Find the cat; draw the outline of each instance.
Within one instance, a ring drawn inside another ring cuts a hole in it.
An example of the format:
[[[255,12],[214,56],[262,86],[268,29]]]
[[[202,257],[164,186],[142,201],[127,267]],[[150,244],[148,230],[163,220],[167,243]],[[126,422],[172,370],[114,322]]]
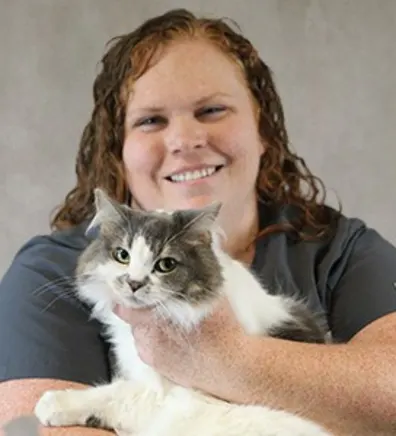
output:
[[[168,211],[148,211],[135,210],[108,197],[99,187],[95,191],[96,213],[87,230],[98,229],[98,234],[79,257],[76,272],[76,291],[79,298],[92,307],[92,316],[101,321],[106,328],[117,362],[114,378],[110,383],[79,390],[46,391],[36,404],[35,414],[42,424],[49,426],[68,426],[77,425],[112,429],[123,434],[142,436],[222,436],[329,436],[329,432],[316,423],[291,413],[259,405],[239,405],[226,402],[195,390],[175,385],[156,372],[139,358],[130,326],[113,313],[114,304],[119,304],[131,307],[152,307],[159,317],[167,318],[184,333],[199,328],[199,323],[213,312],[223,295],[227,298],[239,322],[248,334],[273,336],[293,340],[323,343],[328,341],[326,331],[304,304],[296,299],[282,295],[272,295],[265,290],[255,276],[245,265],[226,254],[221,248],[222,235],[216,220],[221,204],[215,203],[200,209]]]

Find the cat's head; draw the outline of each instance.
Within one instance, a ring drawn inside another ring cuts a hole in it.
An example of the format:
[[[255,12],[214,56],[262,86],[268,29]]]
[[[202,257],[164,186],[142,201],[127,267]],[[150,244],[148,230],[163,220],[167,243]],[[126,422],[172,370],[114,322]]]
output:
[[[223,283],[222,269],[214,247],[214,224],[220,208],[220,204],[214,204],[198,210],[182,210],[171,212],[154,211],[148,212],[133,209],[112,200],[98,188],[95,193],[96,214],[89,228],[98,226],[98,235],[80,257],[78,265],[78,276],[79,291],[92,302],[98,303],[105,300],[131,307],[139,308],[156,306],[163,315],[175,316],[175,311],[179,314],[210,307],[217,298]]]

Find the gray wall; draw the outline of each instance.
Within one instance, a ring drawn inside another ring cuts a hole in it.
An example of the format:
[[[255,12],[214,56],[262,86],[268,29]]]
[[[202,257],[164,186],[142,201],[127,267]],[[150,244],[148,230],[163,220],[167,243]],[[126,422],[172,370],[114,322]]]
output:
[[[285,107],[293,147],[304,156],[311,167],[342,200],[346,214],[360,216],[391,240],[396,243],[395,159],[396,117],[396,0],[390,0],[234,0],[149,1],[145,0],[0,0],[0,199],[0,276],[9,264],[14,253],[26,239],[39,232],[48,232],[48,214],[74,183],[74,158],[80,134],[91,112],[91,88],[98,61],[109,38],[133,28],[149,16],[183,4],[197,11],[230,17],[237,20],[246,34],[256,44],[265,60],[272,66]]]

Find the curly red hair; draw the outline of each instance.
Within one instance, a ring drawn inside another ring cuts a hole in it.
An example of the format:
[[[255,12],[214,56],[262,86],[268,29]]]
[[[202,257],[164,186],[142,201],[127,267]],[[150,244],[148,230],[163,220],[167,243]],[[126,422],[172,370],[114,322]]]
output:
[[[259,110],[258,119],[259,133],[267,147],[262,159],[257,181],[257,191],[270,206],[277,207],[291,204],[296,212],[294,219],[289,222],[261,229],[261,235],[278,231],[292,231],[303,238],[320,236],[326,233],[337,215],[334,210],[324,205],[326,191],[321,180],[310,172],[303,159],[290,150],[282,105],[269,68],[262,60],[256,50],[246,38],[223,19],[200,18],[185,9],[177,9],[148,20],[131,33],[114,38],[110,47],[102,59],[102,68],[95,80],[93,88],[94,106],[91,118],[83,131],[76,162],[77,182],[58,209],[51,222],[53,227],[59,229],[76,225],[92,217],[94,211],[93,200],[94,188],[100,186],[111,196],[122,203],[130,199],[122,158],[122,151],[124,139],[124,123],[127,101],[132,85],[153,63],[156,55],[171,42],[179,38],[205,38],[223,51],[241,66],[253,98]]]

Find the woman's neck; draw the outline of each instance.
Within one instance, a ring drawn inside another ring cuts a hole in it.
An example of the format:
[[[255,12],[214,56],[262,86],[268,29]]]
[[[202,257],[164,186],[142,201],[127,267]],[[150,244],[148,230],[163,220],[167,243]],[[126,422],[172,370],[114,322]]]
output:
[[[226,235],[222,248],[232,257],[247,264],[251,264],[253,260],[255,252],[255,242],[259,229],[259,220],[257,208],[255,207],[253,212],[245,213],[242,220],[238,219],[236,213],[231,220],[228,216],[224,219],[225,223],[220,223]]]
[[[252,263],[255,253],[255,242],[259,229],[259,215],[257,206],[256,197],[254,196],[249,209],[244,208],[242,217],[238,216],[235,211],[223,209],[220,219],[220,226],[227,236],[222,245],[222,249],[232,257],[248,265]],[[139,203],[134,198],[131,203],[131,207],[137,208],[143,210]]]

